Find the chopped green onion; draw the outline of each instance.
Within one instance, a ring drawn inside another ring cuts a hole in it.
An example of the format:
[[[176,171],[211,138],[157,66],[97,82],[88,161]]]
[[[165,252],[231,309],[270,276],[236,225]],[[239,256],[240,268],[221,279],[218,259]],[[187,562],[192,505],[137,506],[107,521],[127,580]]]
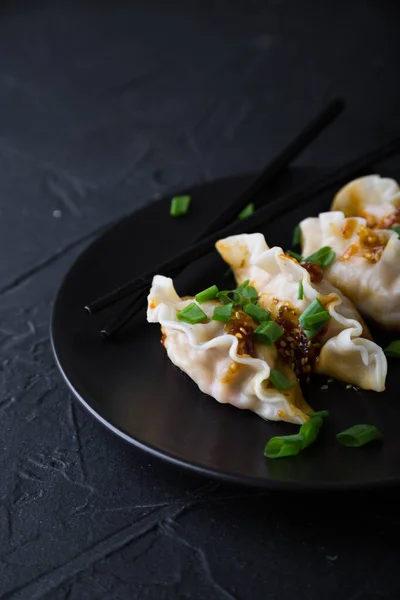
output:
[[[303,262],[312,263],[316,264],[322,268],[327,267],[335,260],[336,254],[334,250],[330,246],[326,246],[319,249],[319,250],[308,257],[303,259]]]
[[[305,310],[299,317],[299,322],[307,338],[311,338],[323,328],[330,318],[330,314],[326,310],[318,299],[315,299]]]
[[[242,297],[241,304],[246,304],[250,302],[257,302],[258,298],[258,293],[256,289],[252,286],[246,286],[241,292]]]
[[[329,411],[327,410],[323,410],[321,411],[317,411],[313,413],[309,413],[308,415],[310,418],[319,417],[325,418],[329,417]]]
[[[396,225],[392,226],[391,229],[397,233],[400,239],[400,226]]]
[[[297,455],[303,448],[303,436],[299,434],[293,434],[295,435],[273,437],[269,440],[264,450],[264,455],[268,458],[279,458]]]
[[[195,324],[203,322],[207,320],[207,316],[198,305],[193,302],[187,306],[177,313],[178,320],[191,324]]]
[[[215,307],[212,318],[212,320],[218,321],[226,323],[230,320],[232,315],[233,303],[232,303],[221,306],[219,306]]]
[[[264,310],[255,304],[249,303],[244,306],[243,311],[256,321],[260,323],[270,320],[270,312]]]
[[[219,292],[217,295],[218,301],[219,299],[221,303],[226,304],[232,303],[235,305],[240,305],[241,297],[239,293],[238,293],[234,290],[226,290]]]
[[[298,294],[297,299],[299,300],[303,300],[304,295],[303,284],[302,280],[300,280],[298,286]]]
[[[187,195],[185,196],[176,196],[172,198],[171,202],[170,211],[170,215],[174,217],[182,216],[187,214],[189,210],[189,206],[191,201],[191,196]]]
[[[273,369],[272,369],[270,373],[270,378],[271,382],[277,390],[282,391],[289,388],[294,386],[294,383],[285,377],[279,370]]]
[[[363,424],[359,424],[353,426],[346,430],[337,434],[336,437],[339,443],[345,446],[350,447],[359,447],[364,445],[372,441],[376,440],[381,439],[382,435],[381,433],[375,426]]]
[[[296,226],[293,231],[293,238],[292,242],[293,246],[299,246],[301,243],[301,230],[300,225],[296,225]]]
[[[265,321],[258,326],[254,331],[254,335],[258,341],[262,343],[267,345],[271,345],[281,337],[283,333],[283,329],[274,321]]]
[[[396,358],[400,358],[400,340],[398,340],[391,342],[384,350],[386,356]]]
[[[322,426],[323,422],[323,418],[319,416],[313,416],[310,420],[306,422],[301,426],[299,431],[300,435],[302,435],[304,439],[303,448],[305,448],[314,443]]]
[[[243,283],[236,288],[236,291],[240,293],[249,285],[250,281],[251,280],[245,280]]]
[[[303,261],[303,257],[299,254],[291,250],[287,250],[285,253],[289,256],[295,258],[299,263]]]
[[[202,304],[207,301],[215,298],[219,292],[218,287],[215,285],[212,286],[199,293],[195,296],[196,301],[200,304]]]
[[[246,207],[245,206],[239,214],[238,217],[240,219],[244,219],[254,213],[255,209],[254,203],[250,202]]]

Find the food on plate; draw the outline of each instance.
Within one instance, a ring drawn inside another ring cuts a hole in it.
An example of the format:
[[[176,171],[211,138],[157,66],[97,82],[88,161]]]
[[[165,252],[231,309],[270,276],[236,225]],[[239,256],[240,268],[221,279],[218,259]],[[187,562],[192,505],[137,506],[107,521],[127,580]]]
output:
[[[357,217],[346,217],[342,211],[331,211],[303,220],[300,224],[303,256],[317,251],[322,246],[330,246],[335,253],[335,258],[324,272],[326,279],[342,291],[357,307],[364,314],[387,328],[400,330],[400,240],[397,231],[389,229],[370,229],[365,218]]]
[[[332,211],[342,211],[346,217],[360,217],[365,218],[369,228],[386,229],[390,229],[394,226],[400,226],[400,188],[394,179],[386,178],[376,175],[369,175],[357,179],[350,182],[339,191],[334,198],[332,205]]]
[[[307,377],[312,371],[367,389],[381,391],[385,389],[387,362],[383,351],[371,338],[367,328],[353,304],[336,288],[327,279],[324,268],[312,262],[301,264],[294,258],[285,254],[280,247],[269,248],[261,233],[232,236],[217,242],[216,247],[223,258],[231,267],[238,283],[248,280],[258,293],[258,305],[263,309],[270,312],[272,320],[282,328],[282,335],[275,343],[283,359],[289,363],[299,378]],[[335,257],[331,248],[323,248],[322,252],[308,258],[318,260],[323,265],[330,264]]]
[[[264,338],[255,336],[253,332],[260,327],[260,321],[254,320],[270,317],[247,296],[248,303],[235,305],[235,301],[242,298],[241,290],[217,297],[218,290],[214,286],[193,298],[182,299],[178,295],[170,278],[158,275],[154,277],[148,300],[147,320],[152,323],[161,323],[162,342],[171,361],[194,380],[201,391],[212,396],[220,403],[228,403],[242,409],[248,409],[268,420],[281,420],[300,424],[308,420],[308,413],[313,411],[304,400],[296,375],[288,363],[284,360],[273,342],[265,343],[267,334],[274,340],[274,332],[264,332]],[[255,293],[253,288],[246,292],[250,296]],[[257,313],[251,311],[250,304]],[[224,303],[229,297],[233,300]]]

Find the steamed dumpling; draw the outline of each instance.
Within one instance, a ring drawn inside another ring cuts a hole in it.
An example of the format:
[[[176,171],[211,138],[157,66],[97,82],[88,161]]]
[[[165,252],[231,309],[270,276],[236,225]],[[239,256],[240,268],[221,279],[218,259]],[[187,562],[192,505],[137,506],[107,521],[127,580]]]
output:
[[[391,230],[372,230],[367,227],[365,219],[354,217],[346,218],[342,212],[336,211],[321,214],[317,217],[304,219],[300,224],[303,252],[303,256],[308,256],[324,246],[329,246],[337,253],[334,262],[324,270],[327,279],[349,297],[363,314],[372,318],[385,327],[396,329],[400,329],[400,242],[398,234]]]
[[[378,391],[384,391],[387,368],[386,358],[381,348],[370,339],[369,333],[353,304],[336,288],[320,273],[315,278],[312,269],[313,283],[309,272],[294,259],[285,254],[280,247],[269,248],[262,234],[257,233],[249,235],[245,234],[230,237],[219,241],[216,246],[223,259],[230,265],[239,284],[246,280],[257,289],[259,296],[258,303],[262,308],[271,312],[273,318],[286,331],[277,343],[279,350],[299,376],[312,371],[339,379],[362,388]],[[324,328],[314,337],[308,340],[299,324],[299,317],[312,302],[317,298],[329,313],[330,318]],[[299,282],[301,282],[303,294],[299,294]]]
[[[242,344],[243,339],[228,331],[232,328],[232,323],[226,324],[211,320],[206,323],[190,324],[178,320],[176,313],[195,300],[191,298],[182,300],[177,294],[170,278],[158,275],[154,277],[148,300],[147,320],[151,323],[160,323],[163,336],[163,344],[171,361],[194,380],[201,391],[212,396],[220,403],[228,403],[242,409],[249,409],[265,419],[276,421],[280,420],[300,424],[308,420],[307,414],[313,411],[304,400],[296,377],[292,369],[282,359],[274,345],[268,346],[256,342],[251,349]],[[278,369],[293,385],[282,391],[278,391],[270,382],[271,369]],[[212,316],[216,301],[202,303],[201,308],[208,317]],[[250,322],[250,317],[242,313]]]
[[[394,179],[380,177],[379,175],[369,175],[352,181],[342,188],[336,195],[332,204],[331,210],[336,211],[342,211],[346,217],[362,217],[366,219],[369,228],[388,229],[394,225],[400,225],[400,189],[397,183]]]

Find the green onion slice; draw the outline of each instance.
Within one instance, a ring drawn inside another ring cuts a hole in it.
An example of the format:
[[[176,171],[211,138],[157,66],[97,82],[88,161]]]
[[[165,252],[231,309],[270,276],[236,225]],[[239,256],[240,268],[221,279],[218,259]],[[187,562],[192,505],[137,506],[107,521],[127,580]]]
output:
[[[309,413],[309,415],[307,415],[311,418],[318,417],[326,418],[329,417],[329,411],[327,410],[320,410],[322,411],[317,411],[313,413]]]
[[[357,424],[344,431],[337,434],[336,437],[339,443],[345,446],[350,447],[360,447],[372,441],[377,440],[382,438],[382,434],[375,426],[363,424]]]
[[[250,202],[246,207],[245,206],[239,214],[238,217],[240,219],[244,219],[254,213],[255,209],[254,203]]]
[[[283,333],[283,329],[274,321],[265,321],[260,324],[254,331],[254,335],[258,341],[262,343],[267,345],[271,345],[281,337]]]
[[[320,416],[313,416],[310,420],[304,423],[300,428],[299,433],[304,437],[303,449],[314,443],[317,438],[323,423],[323,418]]]
[[[250,280],[245,280],[242,284],[237,287],[236,290],[238,293],[242,293],[244,289],[248,286],[249,286]]]
[[[391,229],[397,233],[400,239],[400,226],[396,225],[392,226]]]
[[[292,242],[293,246],[299,246],[301,243],[301,230],[300,225],[296,225],[296,226],[293,231],[293,238]]]
[[[256,289],[252,286],[247,285],[241,292],[242,297],[241,304],[246,304],[250,302],[257,302],[258,298],[258,293]]]
[[[400,340],[395,340],[390,343],[384,350],[386,356],[394,358],[400,358]]]
[[[303,262],[312,263],[316,264],[322,268],[328,267],[335,259],[336,255],[335,251],[329,246],[326,246],[319,249],[319,250],[308,257],[303,259]]]
[[[300,280],[298,286],[298,294],[297,299],[299,300],[303,300],[304,295],[303,284],[302,280]]]
[[[219,306],[215,307],[212,317],[212,320],[223,322],[225,323],[229,321],[231,318],[233,306],[233,303],[232,303],[221,306]]]
[[[184,308],[181,311],[177,312],[177,316],[178,320],[191,324],[195,324],[205,322],[208,318],[207,316],[199,306],[193,302]]]
[[[289,388],[294,386],[294,383],[285,377],[279,370],[273,369],[272,369],[270,373],[270,378],[271,382],[277,390],[282,391]]]
[[[176,196],[172,198],[170,208],[170,215],[174,217],[182,216],[188,213],[191,200],[191,196],[188,195],[184,196]]]
[[[319,300],[315,299],[305,310],[299,317],[299,322],[307,338],[311,338],[323,328],[330,318],[330,314],[323,306]]]
[[[257,305],[252,303],[248,303],[243,307],[243,311],[256,321],[260,323],[270,320],[270,312],[264,310]]]
[[[279,458],[298,455],[303,448],[303,436],[299,434],[294,434],[294,435],[274,437],[269,440],[264,450],[264,455],[268,458]]]
[[[299,254],[291,250],[287,250],[285,253],[289,256],[295,258],[300,264],[303,260],[303,257]]]
[[[199,293],[195,296],[196,301],[200,304],[213,299],[216,298],[216,297],[219,292],[218,288],[215,284]]]

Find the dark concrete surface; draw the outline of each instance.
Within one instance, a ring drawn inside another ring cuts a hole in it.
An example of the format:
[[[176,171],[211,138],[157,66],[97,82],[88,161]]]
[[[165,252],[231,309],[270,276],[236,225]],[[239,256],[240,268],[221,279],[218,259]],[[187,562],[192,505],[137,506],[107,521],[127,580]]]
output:
[[[174,469],[124,444],[101,427],[73,401],[54,364],[49,343],[49,315],[56,290],[69,265],[104,224],[160,196],[199,182],[259,169],[329,99],[338,93],[346,98],[349,110],[298,160],[298,165],[334,166],[400,133],[399,38],[398,2],[391,1],[314,2],[310,0],[177,1],[138,0],[131,2],[2,2],[0,9],[0,461],[0,598],[11,600],[183,599],[392,600],[399,599],[399,492],[322,496],[288,495],[233,488]]]

